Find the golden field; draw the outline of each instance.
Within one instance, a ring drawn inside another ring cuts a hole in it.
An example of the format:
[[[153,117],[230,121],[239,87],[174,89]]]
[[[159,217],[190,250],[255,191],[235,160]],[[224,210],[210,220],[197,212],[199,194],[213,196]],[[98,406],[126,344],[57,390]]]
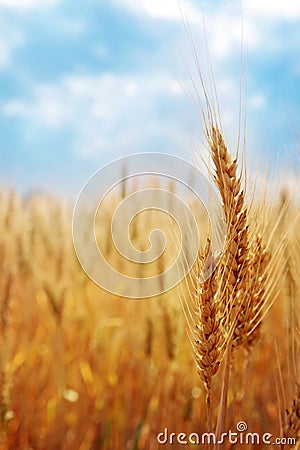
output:
[[[72,206],[45,195],[33,195],[26,200],[14,192],[2,192],[0,202],[0,392],[0,449],[143,450],[163,448],[178,449],[183,445],[177,442],[159,444],[156,436],[167,428],[170,433],[203,433],[207,431],[206,390],[198,373],[180,300],[191,288],[189,281],[157,298],[130,300],[111,295],[97,287],[85,274],[77,261],[72,242]],[[273,266],[269,267],[267,305],[261,318],[260,337],[250,351],[242,346],[232,353],[224,429],[236,431],[238,421],[246,421],[249,431],[283,437],[291,418],[295,432],[299,437],[300,419],[300,398],[295,386],[300,382],[299,363],[299,339],[300,233],[299,204],[288,201],[284,194],[275,204],[262,225],[268,252],[273,254]],[[212,422],[214,428],[217,421],[226,361],[222,356],[220,368],[212,380]],[[107,257],[113,259],[108,226],[103,226],[99,238],[103,242]],[[267,448],[266,444],[229,444],[220,448]],[[133,237],[143,249],[143,226],[137,226]],[[188,443],[187,448],[209,448]],[[247,220],[257,220],[255,214]]]

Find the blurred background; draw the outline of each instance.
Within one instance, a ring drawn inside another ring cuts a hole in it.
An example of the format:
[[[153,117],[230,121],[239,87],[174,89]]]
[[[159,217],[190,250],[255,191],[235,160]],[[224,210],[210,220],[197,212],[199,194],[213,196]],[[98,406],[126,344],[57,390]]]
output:
[[[38,191],[74,198],[86,180],[95,170],[114,159],[132,153],[150,151],[164,152],[179,155],[191,160],[195,151],[189,140],[192,134],[197,135],[200,122],[188,101],[188,96],[179,83],[188,84],[188,70],[193,71],[191,48],[183,22],[178,2],[174,0],[43,0],[0,0],[0,118],[1,122],[0,145],[1,158],[0,173],[2,188],[12,187],[25,194]],[[296,0],[279,1],[239,0],[180,0],[182,14],[187,17],[198,53],[201,70],[207,71],[206,40],[220,102],[224,131],[231,146],[237,144],[240,91],[240,76],[242,71],[242,104],[246,106],[247,122],[247,141],[252,160],[279,166],[283,182],[292,182],[299,144],[298,126],[300,111],[300,3]],[[244,58],[241,70],[241,54]]]
[[[204,151],[201,111],[197,100],[202,101],[200,70],[213,101],[215,80],[224,134],[233,156],[247,117],[248,177],[256,173],[262,179],[267,165],[270,169],[265,185],[272,190],[271,202],[255,202],[247,191],[248,218],[244,210],[228,221],[234,236],[246,216],[248,226],[239,233],[240,248],[230,239],[230,252],[244,255],[243,245],[250,251],[238,268],[253,261],[249,291],[255,305],[274,305],[263,321],[261,339],[253,350],[254,358],[244,346],[234,361],[228,394],[227,422],[235,431],[237,422],[245,419],[251,431],[279,436],[284,424],[285,434],[290,436],[290,422],[299,438],[299,344],[298,300],[300,289],[300,247],[299,202],[294,204],[281,186],[299,187],[300,43],[300,0],[28,0],[0,0],[0,450],[28,449],[45,450],[157,450],[157,435],[166,428],[173,432],[204,432],[206,428],[206,392],[197,371],[186,330],[189,326],[191,341],[195,340],[194,312],[199,310],[199,264],[206,255],[208,221],[202,222],[202,210],[195,204],[200,233],[205,238],[194,270],[180,286],[150,300],[125,300],[98,288],[86,275],[77,261],[72,240],[72,202],[90,175],[116,158],[138,152],[164,152],[193,160],[197,150]],[[162,210],[135,215],[127,231],[134,248],[142,251],[149,249],[150,230],[163,229],[172,246],[148,267],[121,257],[113,242],[111,223],[117,204],[139,184],[134,182],[124,183],[118,196],[112,192],[97,218],[96,239],[107,261],[116,270],[138,279],[162,273],[159,283],[163,289],[167,271],[178,253],[178,243],[189,252],[191,225],[179,231]],[[221,369],[213,380],[213,420],[216,424],[223,376]],[[229,181],[234,195],[235,213],[241,211],[243,195],[233,176]],[[252,309],[244,330],[258,321],[263,311]],[[225,346],[208,334],[221,356],[224,361]],[[179,299],[192,305],[186,321]],[[166,179],[170,193],[181,194],[173,181]],[[124,285],[120,283],[116,292],[125,293]],[[238,299],[242,287],[232,289]],[[214,266],[216,254],[206,260]],[[200,325],[206,330],[211,318]],[[232,269],[227,278],[232,284]],[[83,232],[82,241],[90,242]],[[282,194],[274,195],[275,186]],[[223,290],[223,276],[218,290]],[[215,315],[214,305],[209,314]]]

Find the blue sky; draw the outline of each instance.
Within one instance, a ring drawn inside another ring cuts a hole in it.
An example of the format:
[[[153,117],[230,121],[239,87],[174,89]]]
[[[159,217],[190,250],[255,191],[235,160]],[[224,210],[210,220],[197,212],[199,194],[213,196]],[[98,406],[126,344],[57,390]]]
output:
[[[194,149],[188,137],[202,146],[198,131],[200,124],[178,82],[178,77],[189,86],[186,64],[192,73],[194,68],[189,45],[176,0],[0,0],[0,150],[1,154],[0,183],[3,187],[13,187],[25,193],[35,189],[68,196],[76,195],[89,175],[103,165],[121,156],[136,152],[155,151],[177,154],[191,161]],[[244,82],[247,86],[244,101],[247,113],[247,131],[248,147],[254,161],[277,161],[278,156],[283,180],[293,178],[288,165],[297,166],[297,149],[299,145],[300,92],[300,0],[221,0],[181,0],[181,6],[190,23],[203,73],[207,72],[207,61],[203,35],[203,14],[205,19],[206,36],[222,113],[224,131],[230,145],[235,146],[238,119],[240,62],[243,21]]]

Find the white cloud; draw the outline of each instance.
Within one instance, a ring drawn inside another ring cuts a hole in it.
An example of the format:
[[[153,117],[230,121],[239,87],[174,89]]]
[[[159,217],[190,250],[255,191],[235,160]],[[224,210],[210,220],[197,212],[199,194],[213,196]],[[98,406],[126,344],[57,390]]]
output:
[[[203,41],[203,17],[204,17],[207,39],[210,51],[215,60],[222,60],[231,55],[236,55],[240,50],[242,41],[247,52],[262,51],[266,50],[275,51],[282,48],[285,42],[290,42],[288,36],[282,39],[282,35],[278,33],[277,24],[283,21],[296,21],[300,19],[300,0],[234,0],[221,2],[216,6],[214,2],[205,1],[198,3],[187,0],[111,0],[118,6],[126,9],[139,17],[141,21],[162,19],[172,21],[177,21],[181,26],[181,32],[183,28],[181,10],[192,29],[192,34],[197,35],[200,29]]]
[[[12,27],[8,27],[4,21],[0,21],[0,68],[6,68],[11,63],[12,56],[14,49],[20,45],[23,45],[26,41],[26,40],[22,33]]]
[[[216,59],[225,59],[240,51],[242,43],[246,47],[248,51],[253,51],[257,49],[262,40],[262,33],[257,24],[253,21],[251,17],[244,17],[237,11],[232,11],[224,9],[213,14],[207,13],[205,16],[206,30],[209,50]]]
[[[299,0],[259,0],[244,0],[244,6],[246,14],[250,14],[256,17],[260,17],[267,21],[274,20],[298,20],[300,17],[300,4]]]
[[[34,135],[45,139],[54,133],[61,133],[70,136],[70,145],[73,152],[84,158],[93,158],[105,154],[112,158],[131,153],[147,151],[161,151],[184,155],[189,158],[195,150],[189,140],[198,148],[201,143],[201,121],[198,110],[194,110],[187,102],[186,96],[176,80],[158,72],[147,75],[129,75],[125,76],[112,74],[83,76],[65,76],[56,84],[45,84],[33,87],[31,99],[26,101],[17,99],[9,101],[2,106],[2,114],[9,118],[17,118],[22,121],[25,132],[30,140]],[[239,87],[232,79],[218,76],[216,82],[221,109],[222,123],[224,127],[228,144],[235,147],[237,138],[237,128],[239,108]],[[183,80],[183,84],[189,88],[194,96],[190,81]],[[262,99],[258,97],[252,101],[257,108]],[[201,91],[199,80],[195,80],[200,93]],[[168,113],[172,114],[170,119]]]
[[[31,130],[37,129],[56,132],[65,131],[73,136],[73,150],[82,155],[88,157],[104,152],[141,151],[150,150],[144,146],[160,142],[167,144],[171,140],[179,142],[181,132],[164,118],[159,117],[157,109],[162,98],[169,94],[175,97],[182,91],[172,79],[166,80],[167,89],[163,83],[164,77],[154,67],[153,74],[145,76],[141,75],[120,76],[116,74],[63,77],[58,84],[44,84],[33,87],[31,101],[14,100],[5,104],[3,111],[8,117],[18,117],[26,122]],[[276,28],[271,24],[263,26],[258,17],[265,17],[266,9],[255,0],[245,0],[245,15],[236,7],[236,3],[222,2],[219,7],[213,9],[207,4],[205,19],[208,47],[210,53],[220,101],[224,128],[228,130],[236,130],[237,117],[239,110],[239,86],[238,81],[239,69],[233,74],[223,62],[230,58],[238,62],[242,39],[247,51],[259,51],[272,44]],[[140,15],[142,20],[146,18],[182,21],[177,0],[111,0],[119,5]],[[188,1],[181,1],[182,10],[192,25],[201,30],[203,44],[202,10],[196,8]],[[250,93],[249,107],[258,110],[264,108],[266,100],[261,93]],[[74,32],[81,32],[84,28],[84,24],[79,22],[74,25]],[[99,46],[99,56],[106,57],[107,48]],[[38,5],[36,0],[26,0],[27,5]],[[209,64],[200,58],[201,69]],[[19,5],[21,1],[12,0],[12,4]],[[191,66],[193,62],[183,53]],[[1,63],[1,39],[0,41],[0,65]],[[178,58],[177,45],[174,52]],[[183,66],[183,62],[179,60],[179,65]],[[5,1],[0,0],[0,7]],[[195,40],[198,49],[197,36]]]
[[[161,74],[157,74],[146,77],[106,75],[96,76],[70,76],[63,79],[56,85],[43,85],[35,88],[31,101],[14,100],[6,103],[1,112],[9,118],[19,118],[22,122],[29,139],[42,133],[44,140],[50,134],[62,132],[71,135],[71,150],[85,159],[93,159],[109,155],[110,159],[131,153],[147,151],[162,151],[174,154],[179,154],[188,159],[194,155],[194,146],[204,152],[201,142],[201,119],[192,111],[185,109],[185,97],[177,82]],[[222,110],[222,121],[225,129],[228,143],[234,147],[237,138],[236,117],[238,112],[237,103],[232,100],[238,96],[238,89],[230,79],[217,79],[219,99],[226,106]],[[168,94],[179,99],[179,105],[184,108],[177,117],[176,112],[176,105],[170,106],[171,112],[167,107],[166,114],[158,111],[159,105]],[[168,119],[168,112],[170,112],[175,122]]]
[[[27,9],[35,7],[45,7],[45,6],[53,4],[57,2],[57,0],[42,0],[44,1],[38,0],[0,0],[0,8],[22,9]]]
[[[205,31],[208,43],[210,53],[214,61],[223,60],[240,52],[242,42],[249,53],[261,49],[270,44],[277,33],[272,28],[272,24],[265,22],[263,26],[260,20],[260,15],[264,19],[268,19],[268,13],[272,14],[272,4],[264,1],[256,0],[244,0],[243,7],[239,0],[228,1],[220,3],[217,7],[211,2],[205,1],[200,4],[193,3],[189,0],[142,0],[138,1],[134,0],[111,0],[118,6],[126,9],[139,17],[141,21],[162,19],[179,23],[179,32],[184,30],[183,18],[187,20],[196,42],[203,41],[203,24],[205,24]],[[262,7],[259,11],[259,4],[265,5],[266,2],[269,7]],[[196,35],[201,34],[200,39]],[[291,3],[293,0],[286,0]]]
[[[15,100],[7,102],[2,108],[2,113],[7,117],[21,119],[26,125],[26,129],[31,136],[42,131],[43,133],[64,132],[72,134],[72,150],[83,157],[91,157],[103,153],[110,153],[116,156],[124,153],[150,150],[149,146],[164,142],[171,146],[179,136],[184,140],[182,133],[174,128],[173,124],[159,110],[159,102],[170,93],[163,83],[165,76],[158,74],[146,77],[140,76],[123,76],[110,74],[95,76],[66,76],[56,85],[52,84],[42,85],[33,88],[33,93],[31,101]],[[172,79],[169,84],[173,86]]]
[[[299,0],[242,0],[242,4],[238,1],[234,0],[230,2],[225,0],[216,7],[213,3],[205,2],[196,6],[189,0],[131,0],[112,0],[117,4],[135,13],[143,13],[155,18],[160,18],[170,20],[182,21],[181,10],[191,23],[202,23],[202,11],[218,16],[227,13],[228,17],[231,17],[237,13],[241,15],[242,10],[245,14],[245,17],[254,18],[260,17],[268,21],[275,19],[279,19],[296,20],[300,18],[300,4]],[[231,29],[229,28],[226,30],[230,33]]]
[[[157,19],[162,19],[180,21],[182,20],[180,9],[181,7],[184,15],[185,13],[192,20],[201,20],[201,11],[197,9],[187,0],[182,0],[179,2],[176,0],[138,0],[140,1],[132,0],[113,0],[116,4],[129,10],[133,12],[133,13],[144,14]]]
[[[0,18],[0,68],[6,68],[12,63],[14,51],[17,47],[24,46],[27,42],[32,40],[31,30],[26,30],[22,22],[22,14],[19,16],[18,25],[12,26],[7,16],[12,10],[16,11],[33,13],[32,9],[43,9],[56,4],[61,0],[0,0],[0,10],[2,14]],[[86,28],[86,24],[82,19],[72,20],[58,16],[55,20],[55,25],[57,32],[61,32],[67,34],[78,34],[83,32]]]
[[[262,109],[266,104],[266,98],[263,94],[259,93],[256,93],[251,96],[248,103],[249,107],[253,108],[254,109]]]

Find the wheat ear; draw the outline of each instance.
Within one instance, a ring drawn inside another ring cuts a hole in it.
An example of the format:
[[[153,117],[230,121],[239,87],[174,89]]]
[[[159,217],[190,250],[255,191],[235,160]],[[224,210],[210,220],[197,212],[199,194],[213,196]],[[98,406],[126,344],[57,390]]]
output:
[[[237,162],[232,160],[222,135],[217,126],[211,126],[206,128],[207,139],[215,168],[214,179],[222,199],[227,229],[227,235],[225,249],[220,262],[211,276],[204,283],[200,283],[200,274],[201,264],[198,264],[193,293],[196,310],[195,339],[194,337],[195,354],[198,372],[207,389],[208,421],[211,429],[211,416],[209,412],[211,399],[212,378],[217,373],[221,360],[224,355],[234,329],[232,315],[236,315],[233,299],[242,287],[242,282],[245,277],[246,258],[248,245],[247,240],[247,228],[246,223],[247,215],[244,203],[244,195],[241,189],[241,182],[237,175]],[[208,245],[204,260],[211,259],[210,263],[215,264]]]

